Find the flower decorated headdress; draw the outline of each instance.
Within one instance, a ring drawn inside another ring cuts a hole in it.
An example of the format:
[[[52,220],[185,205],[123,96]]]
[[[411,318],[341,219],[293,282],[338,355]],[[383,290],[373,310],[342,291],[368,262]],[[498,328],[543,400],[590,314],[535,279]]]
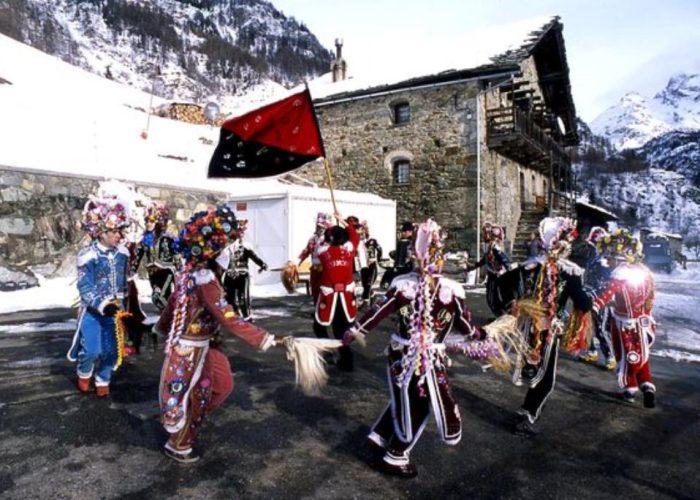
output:
[[[539,229],[539,233],[545,249],[550,256],[555,257],[565,257],[571,252],[571,243],[575,240],[578,235],[575,221],[567,217],[547,217],[540,222]]]
[[[420,224],[417,229],[415,245],[416,258],[422,271],[432,274],[438,272],[441,268],[444,260],[442,251],[444,246],[440,227],[433,219],[429,218],[425,222]]]
[[[202,211],[195,213],[180,231],[178,245],[185,262],[193,265],[201,262],[205,262],[214,257],[230,243],[238,237],[238,224],[234,213],[226,204],[216,207],[211,207],[206,211]]]
[[[100,198],[91,196],[86,203],[83,210],[81,223],[83,228],[91,237],[95,238],[105,231],[111,230],[122,229],[128,227],[130,223],[128,211],[125,204],[115,197],[111,198]]]
[[[634,237],[630,231],[626,229],[618,229],[601,239],[598,243],[597,248],[600,253],[618,260],[624,260],[630,263],[640,262],[643,257],[643,245],[638,239]]]
[[[153,223],[163,228],[167,227],[169,219],[169,210],[166,204],[162,202],[154,201],[146,208],[144,215],[144,221]]]

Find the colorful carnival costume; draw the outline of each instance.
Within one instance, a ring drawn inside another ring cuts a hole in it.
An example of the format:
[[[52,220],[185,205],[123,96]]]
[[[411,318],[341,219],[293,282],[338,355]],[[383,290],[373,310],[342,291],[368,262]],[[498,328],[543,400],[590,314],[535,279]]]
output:
[[[194,214],[181,232],[178,244],[183,254],[184,264],[176,278],[176,289],[155,327],[156,332],[167,334],[165,350],[166,354],[161,373],[159,396],[163,425],[170,435],[165,447],[166,456],[185,463],[196,461],[199,457],[192,449],[203,419],[224,401],[233,389],[233,378],[227,357],[220,349],[220,343],[213,338],[220,328],[224,328],[255,348],[264,351],[276,344],[286,346],[288,358],[294,362],[297,369],[297,383],[305,392],[314,393],[327,379],[320,353],[330,348],[337,348],[341,342],[319,344],[317,339],[277,338],[260,328],[237,317],[226,300],[217,275],[224,272],[228,264],[227,258],[219,259],[221,251],[237,237],[237,223],[233,213],[228,207],[222,206]]]
[[[240,231],[240,238],[235,241],[224,250],[224,254],[228,256],[229,264],[223,279],[223,284],[226,294],[227,301],[233,306],[235,312],[245,320],[249,322],[252,318],[250,304],[250,281],[249,262],[252,260],[259,268],[260,272],[267,270],[268,266],[255,251],[252,245],[243,239],[246,226],[242,225]]]
[[[382,257],[382,247],[376,239],[370,237],[369,229],[365,220],[362,226],[362,237],[366,253],[367,266],[361,269],[361,276],[363,288],[363,300],[369,301],[371,297],[372,288],[378,276],[378,267]]]
[[[331,216],[322,212],[318,212],[316,222],[316,229],[313,236],[309,240],[306,246],[298,256],[300,266],[306,258],[311,257],[310,280],[311,294],[315,305],[319,294],[319,285],[321,274],[321,264],[318,257],[320,252],[326,247],[325,234],[326,230],[331,227]]]
[[[596,226],[590,230],[586,243],[587,254],[585,264],[584,284],[597,295],[607,288],[611,278],[612,270],[607,259],[599,248],[599,244],[609,235],[604,228]],[[599,347],[605,358],[605,365],[608,370],[614,370],[617,364],[613,353],[607,328],[609,313],[609,308],[607,307],[593,313],[593,328]],[[592,337],[587,351],[578,359],[588,363],[596,363],[598,359],[598,354]]]
[[[401,226],[399,236],[396,242],[396,250],[389,252],[389,256],[393,259],[394,263],[392,268],[386,270],[382,277],[380,284],[381,288],[387,288],[396,277],[400,275],[405,274],[413,270],[413,239],[414,227],[413,223],[409,221],[404,221]]]
[[[342,339],[345,332],[355,319],[357,314],[357,306],[355,294],[355,283],[353,279],[353,265],[360,237],[353,225],[349,224],[346,228],[335,226],[328,230],[328,245],[318,256],[322,268],[319,284],[320,291],[316,303],[314,327],[315,334],[320,338],[327,337],[326,327],[330,326],[336,339]],[[353,367],[353,354],[350,346],[343,346],[340,350],[340,358],[337,364],[338,368],[345,371],[351,371]]]
[[[533,287],[525,290],[525,298],[517,302],[521,315],[521,331],[530,344],[534,352],[521,360],[522,370],[516,373],[516,383],[527,382],[529,388],[515,424],[514,432],[526,435],[535,433],[534,423],[539,419],[543,406],[554,388],[559,348],[562,341],[566,349],[575,352],[588,346],[587,335],[591,327],[590,311],[592,307],[592,296],[584,289],[582,281],[583,269],[567,259],[571,250],[571,243],[577,236],[574,220],[562,217],[550,217],[542,220],[539,226],[539,232],[547,254],[543,263],[535,261],[530,264],[531,268],[522,270],[534,276]],[[571,298],[574,308],[567,321],[566,304]]]
[[[624,261],[614,269],[609,285],[594,300],[594,310],[602,310],[607,304],[612,303],[611,316],[613,346],[618,364],[618,382],[623,391],[622,395],[625,400],[633,402],[640,387],[644,395],[644,407],[654,408],[655,404],[655,396],[656,388],[651,378],[650,351],[655,339],[656,323],[651,313],[653,307],[655,286],[652,274],[647,267],[640,263],[642,256],[642,244],[625,230],[620,230],[608,239],[609,255]]]
[[[152,290],[152,302],[158,309],[162,311],[174,289],[175,274],[179,263],[175,246],[175,236],[166,232],[169,219],[169,210],[165,204],[158,202],[153,202],[147,209],[144,216],[146,229],[140,242],[136,247],[132,268],[133,275],[137,273],[141,264],[145,263],[147,273]]]
[[[195,214],[181,231],[180,240],[185,264],[176,279],[176,289],[155,327],[158,333],[167,334],[166,355],[161,373],[159,395],[163,425],[171,436],[165,446],[166,454],[182,463],[198,459],[192,448],[203,419],[224,401],[233,388],[233,378],[227,357],[217,348],[209,344],[219,327],[223,327],[256,349],[265,350],[275,344],[275,338],[264,330],[237,317],[224,297],[224,292],[209,263],[236,237],[237,224],[233,212],[225,206]]]
[[[487,274],[486,283],[486,292],[487,302],[490,309],[495,316],[500,316],[506,312],[506,302],[502,289],[502,285],[499,279],[509,268],[510,264],[510,260],[503,249],[503,242],[505,235],[504,230],[501,226],[495,225],[489,222],[485,222],[482,227],[482,234],[484,239],[483,248],[483,256],[479,261],[472,265],[467,266],[467,272],[473,270],[485,265]]]
[[[80,303],[78,326],[67,356],[70,361],[77,362],[78,387],[81,392],[88,392],[93,374],[97,395],[104,396],[108,395],[112,372],[117,369],[122,359],[125,333],[122,317],[127,289],[127,278],[129,270],[129,253],[121,243],[121,232],[128,224],[128,215],[124,204],[113,198],[91,198],[85,205],[82,222],[84,228],[93,239],[90,245],[80,250],[77,260]]]
[[[387,352],[387,378],[390,394],[390,402],[370,431],[368,442],[371,448],[382,455],[382,468],[385,472],[411,478],[417,474],[416,466],[410,462],[409,455],[424,429],[432,409],[442,440],[449,445],[456,445],[461,439],[461,419],[459,410],[451,389],[447,374],[449,362],[445,352],[453,346],[464,346],[465,341],[485,339],[485,332],[472,324],[471,315],[464,303],[465,295],[461,285],[439,274],[442,263],[440,229],[435,222],[430,219],[418,228],[416,254],[420,264],[420,271],[408,273],[395,278],[385,296],[369,309],[353,328],[346,333],[345,342],[349,343],[356,338],[362,338],[391,313],[398,313],[396,331],[392,336]],[[462,334],[459,338],[447,338],[454,327]]]

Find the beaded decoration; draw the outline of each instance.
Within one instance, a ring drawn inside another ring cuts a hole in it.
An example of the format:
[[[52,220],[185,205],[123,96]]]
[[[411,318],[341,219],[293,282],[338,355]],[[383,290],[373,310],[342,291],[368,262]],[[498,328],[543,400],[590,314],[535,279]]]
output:
[[[115,316],[115,335],[117,347],[117,360],[114,369],[115,370],[120,367],[125,356],[125,345],[126,331],[125,320],[133,316],[131,313],[124,311],[118,311]]]

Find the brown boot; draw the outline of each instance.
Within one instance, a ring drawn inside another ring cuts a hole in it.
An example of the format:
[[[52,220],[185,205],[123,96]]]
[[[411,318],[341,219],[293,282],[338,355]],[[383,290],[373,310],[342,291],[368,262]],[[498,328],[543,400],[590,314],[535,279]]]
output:
[[[109,386],[96,386],[96,395],[99,397],[104,397],[109,395],[110,391]]]
[[[78,377],[77,385],[78,389],[81,393],[86,393],[90,392],[90,377]]]

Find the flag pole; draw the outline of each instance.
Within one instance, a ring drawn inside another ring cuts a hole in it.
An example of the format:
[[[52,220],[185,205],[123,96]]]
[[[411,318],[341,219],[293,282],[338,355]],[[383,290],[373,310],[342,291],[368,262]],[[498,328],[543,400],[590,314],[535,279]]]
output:
[[[324,168],[326,172],[331,198],[332,203],[334,211],[334,214],[338,212],[335,199],[330,165],[328,159],[324,157]]]
[[[320,132],[320,125],[318,119],[314,109],[314,113],[313,113],[317,128],[319,136],[319,142],[321,146],[324,159],[324,167],[326,174],[332,202],[334,214],[338,213],[337,207],[334,194],[332,177],[330,164],[326,156],[325,148],[323,142]],[[310,102],[313,102],[311,96],[309,87],[308,83],[305,79],[304,82],[305,90],[308,95]]]

